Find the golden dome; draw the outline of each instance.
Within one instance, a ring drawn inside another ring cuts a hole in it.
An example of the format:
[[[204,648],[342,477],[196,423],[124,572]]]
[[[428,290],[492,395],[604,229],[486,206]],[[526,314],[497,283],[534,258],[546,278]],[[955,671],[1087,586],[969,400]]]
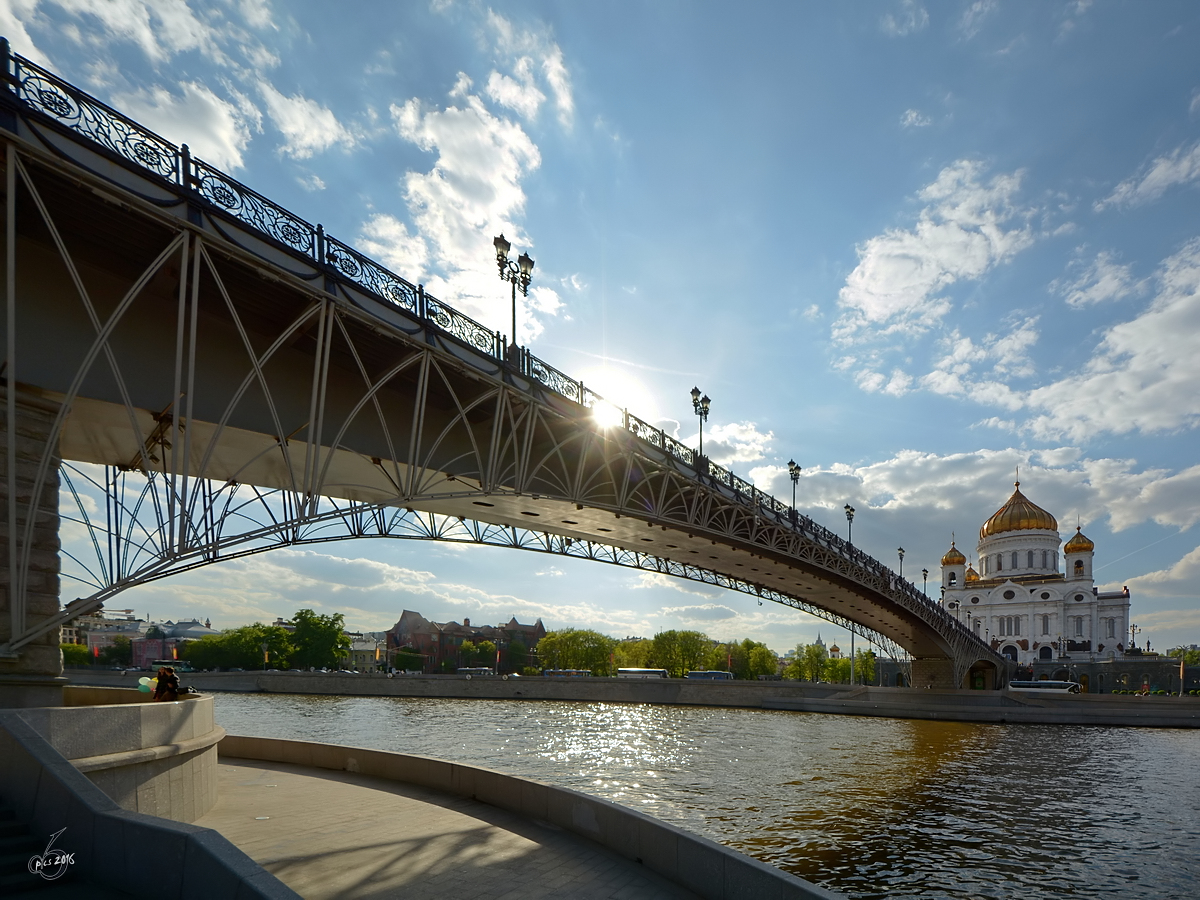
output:
[[[941,559],[941,566],[956,565],[960,565],[966,563],[966,558],[963,553],[956,548],[954,540],[952,546]]]
[[[1052,515],[1031,502],[1019,491],[1019,480],[1015,485],[1016,489],[1009,499],[980,529],[980,540],[1005,532],[1024,530],[1040,530],[1057,531],[1057,521]]]
[[[1081,533],[1081,529],[1077,526],[1077,534],[1071,538],[1063,548],[1065,554],[1094,551],[1094,543]]]
[[[976,582],[980,580],[978,573],[974,570],[972,566],[968,566],[967,570],[964,577],[964,582],[967,583]]]

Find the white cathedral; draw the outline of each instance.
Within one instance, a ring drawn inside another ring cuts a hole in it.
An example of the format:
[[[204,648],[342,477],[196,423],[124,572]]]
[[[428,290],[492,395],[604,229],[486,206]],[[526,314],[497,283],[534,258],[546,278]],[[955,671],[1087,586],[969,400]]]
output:
[[[1019,490],[1019,480],[1011,497],[980,529],[976,564],[972,565],[953,543],[941,560],[943,599],[946,608],[1000,654],[1023,665],[1060,660],[1090,661],[1122,658],[1128,645],[1130,598],[1128,588],[1113,592],[1099,592],[1093,583],[1093,543],[1078,529],[1062,548],[1056,518],[1027,499]]]

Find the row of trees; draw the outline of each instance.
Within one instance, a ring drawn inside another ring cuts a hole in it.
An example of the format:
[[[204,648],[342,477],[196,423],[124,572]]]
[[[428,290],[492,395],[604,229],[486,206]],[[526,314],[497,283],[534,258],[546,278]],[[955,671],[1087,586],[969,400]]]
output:
[[[258,668],[268,665],[275,668],[312,668],[334,667],[349,654],[349,640],[345,632],[343,614],[321,615],[307,608],[298,611],[291,621],[294,631],[278,626],[258,622],[186,643],[180,655],[195,668]]]
[[[589,670],[597,676],[614,675],[617,668],[664,668],[673,677],[681,677],[691,670],[712,670],[731,671],[735,678],[748,679],[777,673],[776,655],[763,644],[746,639],[740,642],[719,643],[698,631],[676,630],[661,632],[652,639],[632,638],[620,641],[592,630],[565,629],[545,634],[535,647],[539,662],[544,668]]]
[[[783,674],[785,678],[815,682],[824,681],[835,683],[849,683],[851,679],[851,661],[849,657],[830,658],[824,644],[798,644],[795,655],[785,668]],[[855,653],[854,666],[854,682],[862,684],[872,684],[875,677],[875,654],[868,650],[860,650]]]

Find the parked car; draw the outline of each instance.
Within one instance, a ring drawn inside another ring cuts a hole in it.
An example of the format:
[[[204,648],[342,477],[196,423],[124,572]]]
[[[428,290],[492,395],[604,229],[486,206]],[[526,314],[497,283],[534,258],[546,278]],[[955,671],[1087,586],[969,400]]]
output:
[[[227,670],[230,672],[242,672],[246,671],[243,668],[239,667],[232,667]]]

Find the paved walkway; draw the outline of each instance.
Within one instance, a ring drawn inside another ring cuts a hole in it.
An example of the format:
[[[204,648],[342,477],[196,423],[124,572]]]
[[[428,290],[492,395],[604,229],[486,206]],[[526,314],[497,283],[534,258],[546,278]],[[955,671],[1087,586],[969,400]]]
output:
[[[694,899],[696,895],[597,845],[547,823],[539,823],[476,801],[448,796],[410,785],[345,772],[258,761],[223,759],[219,765],[219,801],[197,824],[218,831],[305,898],[404,898],[408,900],[534,900],[540,898],[639,900]]]

